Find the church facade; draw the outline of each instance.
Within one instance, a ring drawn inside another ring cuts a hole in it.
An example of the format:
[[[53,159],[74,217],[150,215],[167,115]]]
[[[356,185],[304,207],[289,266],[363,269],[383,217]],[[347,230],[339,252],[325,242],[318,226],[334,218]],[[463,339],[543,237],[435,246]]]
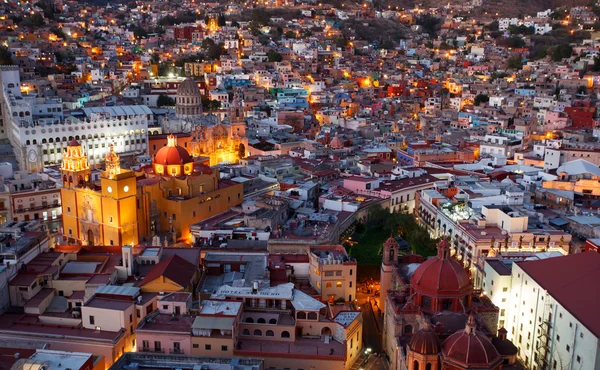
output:
[[[235,163],[247,155],[248,141],[246,137],[246,125],[244,119],[244,114],[239,92],[235,93],[231,104],[227,102],[222,103],[225,109],[220,116],[209,113],[203,114],[201,91],[193,79],[189,78],[181,83],[177,91],[176,102],[176,112],[174,117],[168,119],[167,132],[174,127],[183,132],[190,132],[192,136],[191,144],[186,148],[191,156],[205,160],[211,166],[227,163]]]
[[[173,242],[191,243],[190,225],[194,223],[211,217],[243,202],[243,188],[241,184],[220,179],[218,168],[211,168],[194,160],[184,148],[178,145],[175,135],[170,135],[166,146],[160,149],[155,156],[152,165],[141,168],[139,173],[120,168],[120,159],[112,146],[105,158],[105,170],[101,174],[99,183],[90,181],[91,170],[85,152],[76,140],[71,141],[65,152],[61,170],[63,178],[63,187],[61,191],[63,218],[63,233],[69,243],[88,245],[135,245],[143,241],[148,241],[156,235],[161,235]]]

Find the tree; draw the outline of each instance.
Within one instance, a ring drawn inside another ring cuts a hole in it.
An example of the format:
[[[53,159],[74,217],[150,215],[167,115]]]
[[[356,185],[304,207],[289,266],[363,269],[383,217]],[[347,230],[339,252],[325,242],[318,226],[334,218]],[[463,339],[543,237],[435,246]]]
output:
[[[257,8],[252,11],[251,17],[251,21],[253,21],[257,23],[262,26],[262,25],[266,25],[269,23],[270,19],[270,15],[265,9],[261,8]]]
[[[523,66],[522,58],[521,55],[517,55],[508,59],[508,61],[507,65],[509,69],[515,69],[520,70]]]
[[[50,28],[50,32],[57,36],[57,37],[62,39],[66,39],[66,36],[63,30],[62,29],[55,26],[54,26]]]
[[[551,56],[553,61],[558,62],[565,58],[567,58],[571,57],[572,53],[572,48],[570,45],[566,44],[562,44],[557,46],[552,50],[552,56]]]
[[[424,31],[433,37],[437,35],[441,27],[441,18],[429,14],[425,14],[427,15],[419,16],[416,21],[416,24],[422,26]]]
[[[282,57],[281,54],[271,49],[268,53],[267,55],[269,63],[270,62],[280,62],[282,61]]]
[[[481,103],[487,103],[489,100],[489,96],[485,94],[479,94],[475,97],[474,101],[474,105],[476,106],[480,106]]]
[[[485,29],[489,30],[494,32],[499,30],[499,22],[496,20],[495,20],[490,23],[484,26]]]
[[[390,40],[386,40],[384,41],[383,41],[380,47],[382,48],[380,49],[393,50],[395,47],[394,42]]]
[[[245,149],[245,145],[242,143],[240,143],[238,149],[238,158],[240,158],[240,159],[245,157],[246,153]]]
[[[55,15],[54,1],[52,0],[42,0],[35,4],[35,6],[41,8],[43,12],[45,17],[49,19],[54,19]]]
[[[170,106],[174,106],[175,104],[175,99],[172,98],[167,95],[163,94],[160,94],[157,100],[157,107]]]
[[[288,39],[295,39],[296,37],[296,33],[294,31],[290,30],[285,33],[285,37]]]
[[[134,36],[137,38],[144,38],[147,36],[148,32],[143,28],[139,26],[136,26],[133,30]]]
[[[4,46],[0,46],[0,65],[12,65],[13,63],[12,59],[12,55],[8,48]]]
[[[600,70],[600,57],[595,57],[594,59],[594,63],[591,67],[591,71],[595,72],[599,72]]]
[[[348,43],[346,39],[344,38],[337,38],[335,41],[337,47],[343,48],[347,46]]]
[[[386,233],[399,236],[405,239],[411,246],[414,252],[426,256],[435,254],[437,242],[437,239],[431,239],[427,230],[418,225],[415,219],[411,214],[405,213],[390,213],[388,209],[381,208],[381,205],[375,205],[368,208],[368,223],[369,227],[385,231]]]
[[[225,17],[222,13],[218,15],[217,19],[217,23],[219,27],[225,27],[226,25],[226,19]]]
[[[202,95],[201,99],[203,110],[207,111],[220,109],[219,108],[221,107],[221,103],[219,101],[215,100],[211,100],[207,97]]]

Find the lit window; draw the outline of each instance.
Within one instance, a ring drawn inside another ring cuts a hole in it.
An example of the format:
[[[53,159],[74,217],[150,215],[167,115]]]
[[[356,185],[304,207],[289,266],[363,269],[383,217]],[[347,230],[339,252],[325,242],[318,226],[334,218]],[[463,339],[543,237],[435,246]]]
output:
[[[123,190],[126,194],[129,190],[129,187],[128,186],[124,186]]]

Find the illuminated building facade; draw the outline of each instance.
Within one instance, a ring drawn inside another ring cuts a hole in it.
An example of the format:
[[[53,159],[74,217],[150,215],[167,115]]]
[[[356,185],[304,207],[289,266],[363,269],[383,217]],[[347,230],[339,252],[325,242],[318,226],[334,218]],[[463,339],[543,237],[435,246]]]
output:
[[[208,157],[211,166],[215,166],[220,163],[233,163],[246,156],[246,151],[248,147],[248,141],[246,137],[246,125],[244,121],[244,115],[238,94],[236,93],[229,109],[228,123],[221,123],[213,125],[196,125],[193,130],[193,137],[191,145],[191,152],[194,157]]]
[[[167,146],[160,149],[154,157],[152,168],[143,169],[147,177],[138,181],[137,201],[138,207],[139,231],[140,235],[149,236],[159,233],[168,233],[172,240],[191,241],[190,225],[216,215],[242,203],[243,199],[243,184],[220,180],[219,168],[211,168],[194,160],[184,148],[178,145],[175,135],[169,135]]]
[[[168,139],[168,144],[157,152],[152,165],[144,168],[140,174],[120,168],[120,159],[112,146],[105,159],[106,170],[100,175],[100,187],[90,181],[91,170],[86,155],[77,141],[70,142],[65,153],[61,171],[63,178],[63,188],[61,192],[63,216],[63,234],[73,243],[89,245],[135,245],[142,239],[148,239],[157,234],[166,234],[172,242],[187,241],[191,238],[190,225],[225,211],[243,201],[243,185],[238,183],[220,181],[219,171],[194,161],[185,149],[177,144],[176,138],[172,134]]]
[[[100,176],[100,189],[90,179],[91,171],[86,154],[83,151],[81,144],[73,139],[68,145],[63,157],[61,169],[63,180],[63,188],[61,192],[63,220],[63,233],[70,241],[88,245],[111,245],[138,244],[138,225],[136,209],[136,176],[133,171],[121,169],[119,156],[115,153],[112,145],[105,159],[106,169]]]

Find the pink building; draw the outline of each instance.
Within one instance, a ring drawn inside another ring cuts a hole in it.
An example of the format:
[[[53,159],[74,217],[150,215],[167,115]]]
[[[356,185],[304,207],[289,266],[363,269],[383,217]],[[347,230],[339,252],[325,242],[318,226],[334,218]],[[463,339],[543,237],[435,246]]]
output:
[[[192,298],[191,293],[182,292],[178,292],[167,295],[157,302],[158,310],[152,313],[139,323],[135,331],[136,335],[137,350],[140,352],[149,352],[179,354],[190,354],[192,349],[191,342],[191,329],[194,321],[194,317],[189,315],[189,309],[191,308]]]

